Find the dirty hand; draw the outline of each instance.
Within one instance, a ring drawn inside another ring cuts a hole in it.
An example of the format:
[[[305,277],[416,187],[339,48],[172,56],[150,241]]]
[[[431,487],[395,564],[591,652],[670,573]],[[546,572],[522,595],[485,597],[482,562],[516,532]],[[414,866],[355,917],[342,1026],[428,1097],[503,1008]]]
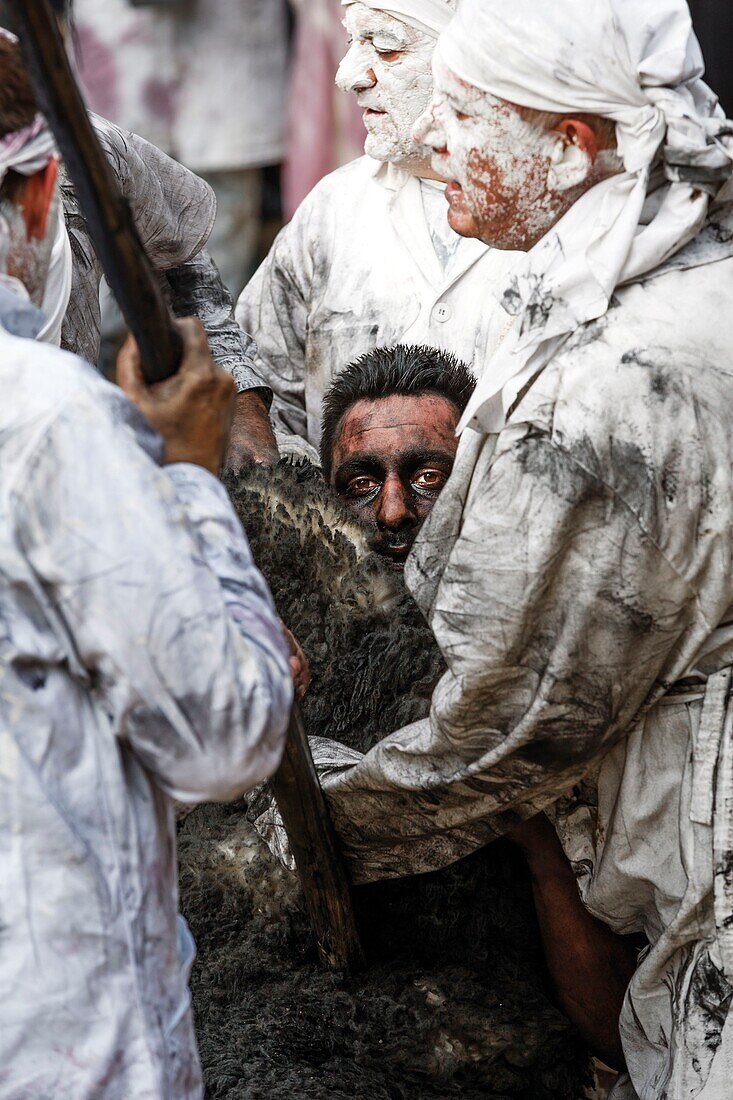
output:
[[[164,440],[164,463],[184,462],[202,466],[218,476],[228,443],[236,393],[232,377],[213,363],[203,327],[197,319],[187,319],[176,323],[183,341],[183,358],[178,372],[172,378],[149,386],[143,378],[139,350],[133,338],[129,336],[120,352],[117,361],[117,380],[119,385]]]
[[[299,701],[304,697],[311,680],[311,674],[308,661],[298,641],[282,622],[280,623],[291,651],[291,655],[289,661],[291,674],[295,687],[295,697]]]

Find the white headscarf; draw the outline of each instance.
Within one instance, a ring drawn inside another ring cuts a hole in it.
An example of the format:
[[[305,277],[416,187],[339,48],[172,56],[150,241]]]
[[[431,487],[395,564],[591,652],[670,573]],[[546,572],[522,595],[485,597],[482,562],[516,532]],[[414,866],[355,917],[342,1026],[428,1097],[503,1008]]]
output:
[[[44,316],[44,323],[36,338],[40,341],[60,346],[61,328],[70,297],[72,281],[72,255],[61,202],[55,208],[54,240],[41,309]],[[30,177],[45,167],[56,152],[55,142],[44,117],[39,114],[29,126],[0,138],[0,186],[9,170]],[[0,281],[15,293],[28,297],[20,282],[3,273],[9,244],[7,223],[0,215]]]
[[[453,18],[458,0],[380,0],[359,0],[367,7],[384,12],[437,39]],[[342,6],[347,6],[357,0],[341,0]]]
[[[513,331],[489,363],[459,426],[472,423],[491,433],[500,429],[506,412],[525,383],[548,362],[568,333],[605,313],[615,287],[652,271],[690,241],[705,224],[711,197],[717,196],[733,172],[733,131],[701,77],[704,67],[685,0],[490,0],[464,0],[455,19],[439,41],[435,54],[461,79],[500,98],[533,109],[565,114],[594,113],[616,121],[618,149],[626,171],[591,188],[530,252],[503,298],[504,307],[518,318]],[[665,179],[651,203],[646,202],[653,168],[660,168]]]

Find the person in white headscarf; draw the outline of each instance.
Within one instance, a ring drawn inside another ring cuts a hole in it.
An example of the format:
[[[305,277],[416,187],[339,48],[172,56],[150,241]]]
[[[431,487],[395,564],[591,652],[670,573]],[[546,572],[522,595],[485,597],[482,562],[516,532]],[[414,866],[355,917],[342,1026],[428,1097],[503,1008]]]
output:
[[[455,0],[343,0],[344,20],[351,44],[336,75],[339,88],[354,95],[363,110],[367,134],[365,155],[325,177],[301,205],[291,222],[282,230],[262,266],[239,299],[236,315],[241,327],[257,336],[256,370],[273,393],[271,414],[281,450],[304,451],[317,461],[323,395],[333,379],[353,359],[375,347],[400,343],[425,344],[449,351],[470,365],[483,350],[490,318],[486,306],[492,287],[503,282],[514,258],[456,234],[445,221],[444,183],[431,170],[425,151],[412,139],[412,126],[427,105],[432,91],[431,59],[437,38],[454,14]],[[248,447],[244,430],[241,434],[243,452]]]
[[[134,344],[117,361],[122,390],[105,382],[91,365],[47,342],[49,323],[63,312],[69,282],[53,274],[59,223],[63,225],[54,144],[45,121],[19,93],[17,56],[0,48],[0,656],[0,1089],[4,1100],[51,1097],[95,1100],[201,1100],[203,1093],[188,993],[177,946],[177,879],[173,801],[229,800],[273,773],[279,762],[293,692],[288,648],[264,580],[253,564],[247,541],[218,477],[236,392],[230,376],[213,362],[202,327],[191,319],[180,325],[185,354],[177,377],[156,387],[145,386]]]
[[[357,880],[430,869],[508,832],[527,846],[541,915],[553,924],[553,883],[533,852],[530,820],[547,810],[573,863],[586,907],[610,929],[646,938],[619,1014],[620,1038],[627,1070],[615,1087],[614,1100],[722,1100],[733,1081],[733,431],[733,209],[730,205],[733,131],[701,78],[701,58],[684,0],[512,0],[466,0],[436,48],[434,98],[415,135],[434,149],[433,168],[447,178],[451,225],[499,248],[522,249],[526,256],[495,297],[500,316],[483,351],[482,375],[466,414],[454,470],[405,565],[408,584],[432,626],[449,668],[433,695],[431,718],[387,737],[363,759],[324,778],[330,807]],[[570,936],[549,962],[561,990],[584,944]],[[570,997],[564,1006],[584,1028]]]

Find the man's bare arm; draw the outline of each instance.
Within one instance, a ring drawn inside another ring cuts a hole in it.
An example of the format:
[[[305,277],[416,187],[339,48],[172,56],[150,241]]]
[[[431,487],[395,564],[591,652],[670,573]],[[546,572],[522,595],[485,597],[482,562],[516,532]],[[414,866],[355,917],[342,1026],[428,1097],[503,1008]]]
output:
[[[237,395],[229,446],[224,465],[237,471],[247,464],[252,462],[267,466],[276,464],[280,456],[265,402],[257,390],[249,390]]]
[[[619,936],[588,912],[580,898],[574,873],[563,851],[554,828],[543,813],[525,822],[508,835],[524,853],[530,869],[534,899],[544,947],[545,957],[559,1007],[575,1025],[591,1051],[613,1069],[624,1070],[625,1061],[619,1033],[618,1022],[627,987],[637,963],[637,950],[627,937]]]

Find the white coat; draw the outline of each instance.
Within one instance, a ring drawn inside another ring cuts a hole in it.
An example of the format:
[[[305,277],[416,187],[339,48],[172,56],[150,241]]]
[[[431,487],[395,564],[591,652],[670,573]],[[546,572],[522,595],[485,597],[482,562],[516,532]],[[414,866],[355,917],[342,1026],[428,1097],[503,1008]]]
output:
[[[173,800],[229,799],[271,774],[279,761],[292,693],[286,648],[268,589],[253,563],[246,540],[221,484],[202,468],[181,464],[161,469],[153,458],[161,443],[123,394],[70,354],[10,335],[0,326],[0,715],[0,1096],[7,1100],[200,1100],[202,1087],[189,1004],[176,950],[177,878]],[[11,317],[15,331],[32,331],[23,320],[24,305],[0,287],[0,316]]]
[[[491,308],[491,290],[505,279],[516,254],[494,251],[475,239],[460,239],[448,267],[443,270],[432,240],[419,180],[400,169],[363,156],[324,178],[301,205],[290,223],[280,232],[268,256],[239,299],[236,314],[240,326],[258,341],[255,369],[273,393],[272,417],[280,438],[293,434],[319,446],[322,396],[333,378],[355,358],[374,347],[398,343],[427,344],[449,351],[475,367],[483,361],[496,308]],[[447,218],[447,206],[429,207],[432,217]]]

